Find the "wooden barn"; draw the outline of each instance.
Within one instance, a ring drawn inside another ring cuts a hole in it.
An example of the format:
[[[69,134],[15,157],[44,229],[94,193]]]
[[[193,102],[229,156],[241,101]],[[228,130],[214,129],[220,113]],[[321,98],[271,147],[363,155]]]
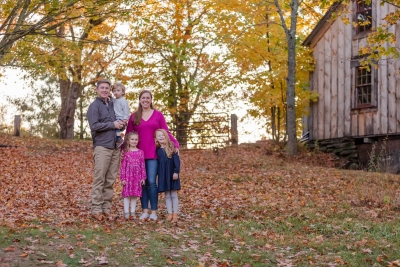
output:
[[[378,25],[385,23],[383,19],[387,14],[396,10],[395,6],[385,3],[381,5],[383,1],[374,0],[369,4],[362,1],[355,0],[350,3],[350,11],[342,15],[347,17],[352,23],[345,24],[342,18],[333,19],[333,14],[343,8],[340,2],[333,5],[305,40],[303,44],[312,48],[315,62],[315,69],[310,75],[310,89],[318,93],[318,101],[311,103],[309,116],[303,118],[304,129],[303,133],[308,133],[310,145],[318,145],[319,149],[336,154],[340,158],[344,167],[357,168],[365,167],[379,156],[382,164],[392,172],[400,173],[400,59],[380,58],[377,69],[372,67],[370,71],[360,66],[359,48],[365,46],[367,35]],[[397,37],[396,46],[400,50],[400,23],[389,28]],[[371,22],[357,27],[353,24],[359,20]],[[370,157],[374,146],[375,156]]]

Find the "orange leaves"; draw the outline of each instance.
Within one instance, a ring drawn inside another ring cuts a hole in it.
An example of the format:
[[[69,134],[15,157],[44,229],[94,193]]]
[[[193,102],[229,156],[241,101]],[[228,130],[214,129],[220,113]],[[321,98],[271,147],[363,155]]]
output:
[[[12,144],[19,147],[1,148],[0,153],[0,164],[2,168],[1,182],[2,184],[0,202],[2,211],[0,216],[6,224],[10,224],[33,221],[37,219],[41,221],[53,221],[56,217],[59,221],[68,221],[70,217],[82,214],[87,207],[92,172],[91,151],[90,142],[69,142],[44,140],[36,137],[23,137],[19,138],[7,136],[0,136],[0,144]]]
[[[6,252],[12,252],[16,249],[13,247],[8,247],[3,250]]]
[[[361,187],[354,182],[361,183],[360,172],[343,171],[321,166],[330,166],[329,156],[317,154],[318,160],[304,154],[294,158],[286,157],[281,151],[267,151],[258,147],[240,146],[220,149],[218,154],[205,150],[181,150],[182,166],[182,189],[179,193],[181,215],[178,224],[173,225],[165,221],[165,199],[163,194],[159,195],[159,219],[158,223],[132,221],[126,222],[121,215],[116,221],[93,221],[90,216],[90,199],[93,170],[91,142],[55,141],[29,137],[16,138],[0,135],[0,144],[17,143],[17,148],[0,148],[0,161],[2,168],[0,175],[0,224],[9,225],[12,236],[17,231],[26,232],[33,227],[47,230],[40,236],[24,237],[20,236],[12,237],[2,250],[7,257],[24,261],[35,259],[35,263],[63,266],[70,261],[78,266],[113,265],[118,251],[128,251],[135,262],[153,256],[148,248],[150,239],[160,240],[167,246],[160,249],[163,265],[176,266],[185,265],[189,258],[193,266],[331,266],[352,265],[352,253],[366,260],[366,266],[372,266],[374,260],[381,265],[396,267],[398,257],[394,254],[386,255],[396,244],[389,239],[398,228],[379,228],[383,220],[391,220],[398,217],[398,211],[391,211],[391,217],[386,216],[386,210],[352,206],[350,200],[356,198]],[[120,200],[121,185],[116,182],[112,213],[117,216],[122,214],[123,206]],[[63,258],[52,257],[50,253],[41,250],[48,244],[58,244],[56,253],[63,252]],[[387,229],[383,235],[385,240],[379,239],[379,229]],[[397,182],[399,177],[392,176],[390,187]],[[374,184],[366,179],[365,185],[370,187]],[[235,261],[233,254],[244,256]],[[362,173],[363,177],[374,174]],[[136,207],[140,213],[140,204]]]

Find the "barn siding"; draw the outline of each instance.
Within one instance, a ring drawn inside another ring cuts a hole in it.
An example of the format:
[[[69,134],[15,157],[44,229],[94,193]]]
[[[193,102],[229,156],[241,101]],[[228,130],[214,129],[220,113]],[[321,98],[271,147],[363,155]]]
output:
[[[331,29],[328,29],[324,37],[324,63],[323,67],[324,87],[323,85],[324,91],[324,103],[325,107],[324,114],[324,139],[328,139],[331,138],[331,127],[332,123],[331,120],[332,116],[331,109],[332,85],[331,80],[331,61],[332,57],[331,36]]]
[[[395,83],[396,101],[396,132],[400,132],[400,60],[396,60],[395,63]],[[398,22],[395,26],[395,31],[397,39],[396,40],[396,46],[400,48],[400,22]]]
[[[400,59],[394,60],[383,59],[379,61],[379,67],[374,78],[377,78],[376,108],[368,109],[353,109],[355,76],[354,68],[350,67],[350,60],[358,55],[360,46],[366,46],[366,38],[353,38],[354,30],[352,24],[345,25],[339,17],[330,26],[315,43],[313,55],[316,60],[316,68],[313,76],[312,89],[319,94],[318,102],[312,104],[312,120],[309,126],[312,140],[337,138],[349,136],[357,137],[387,134],[395,134],[400,132]],[[386,4],[381,7],[378,1],[374,1],[374,27],[390,12],[394,12],[395,8]],[[392,30],[398,36],[396,45],[400,46],[400,22]],[[346,15],[350,17],[351,13]]]
[[[331,74],[330,72],[331,80],[331,97],[330,101],[331,109],[331,120],[330,118],[331,127],[330,138],[337,138],[338,136],[337,132],[338,110],[338,96],[337,98],[338,92],[337,84],[338,70],[339,72],[338,65],[338,55],[337,51],[338,45],[338,41],[337,37],[338,31],[338,23],[334,23],[331,27],[331,55],[332,53],[331,62]]]
[[[337,34],[337,71],[338,69],[337,76],[337,96],[338,94],[337,100],[338,104],[337,109],[337,137],[343,137],[345,133],[345,94],[346,90],[345,81],[345,65],[346,59],[345,46],[344,42],[345,42],[344,34],[345,34],[344,30],[345,26],[341,20],[337,20],[334,24],[337,24],[337,29],[338,27]]]
[[[345,93],[345,103],[344,110],[345,118],[344,122],[345,126],[345,136],[351,136],[351,115],[350,111],[351,107],[351,98],[352,100],[351,94],[352,90],[351,89],[351,70],[350,66],[351,52],[352,29],[351,25],[344,25],[345,33],[344,37],[345,57],[344,56],[345,64],[345,89],[344,87]],[[349,17],[352,15],[348,14],[346,15]],[[337,21],[340,20],[339,18]]]

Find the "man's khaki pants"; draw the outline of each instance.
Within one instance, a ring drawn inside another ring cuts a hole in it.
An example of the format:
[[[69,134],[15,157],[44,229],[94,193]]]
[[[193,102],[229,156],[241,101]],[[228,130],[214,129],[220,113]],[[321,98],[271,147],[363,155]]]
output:
[[[93,214],[98,213],[109,213],[111,208],[113,193],[113,185],[117,177],[120,159],[120,149],[110,149],[100,146],[96,146],[93,153],[94,165],[94,178],[92,188],[92,206],[91,210]]]

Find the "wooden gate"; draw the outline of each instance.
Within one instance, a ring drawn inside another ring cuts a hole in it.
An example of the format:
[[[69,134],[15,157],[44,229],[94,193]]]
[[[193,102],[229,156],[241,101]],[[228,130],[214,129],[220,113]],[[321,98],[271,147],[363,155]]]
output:
[[[170,119],[168,122],[171,132],[179,141],[182,148],[197,149],[209,149],[218,147],[220,148],[231,144],[231,133],[230,116],[226,113],[184,113],[179,115],[182,116],[189,115],[191,119],[189,121],[186,125],[181,125],[180,129],[176,127],[177,123]]]

